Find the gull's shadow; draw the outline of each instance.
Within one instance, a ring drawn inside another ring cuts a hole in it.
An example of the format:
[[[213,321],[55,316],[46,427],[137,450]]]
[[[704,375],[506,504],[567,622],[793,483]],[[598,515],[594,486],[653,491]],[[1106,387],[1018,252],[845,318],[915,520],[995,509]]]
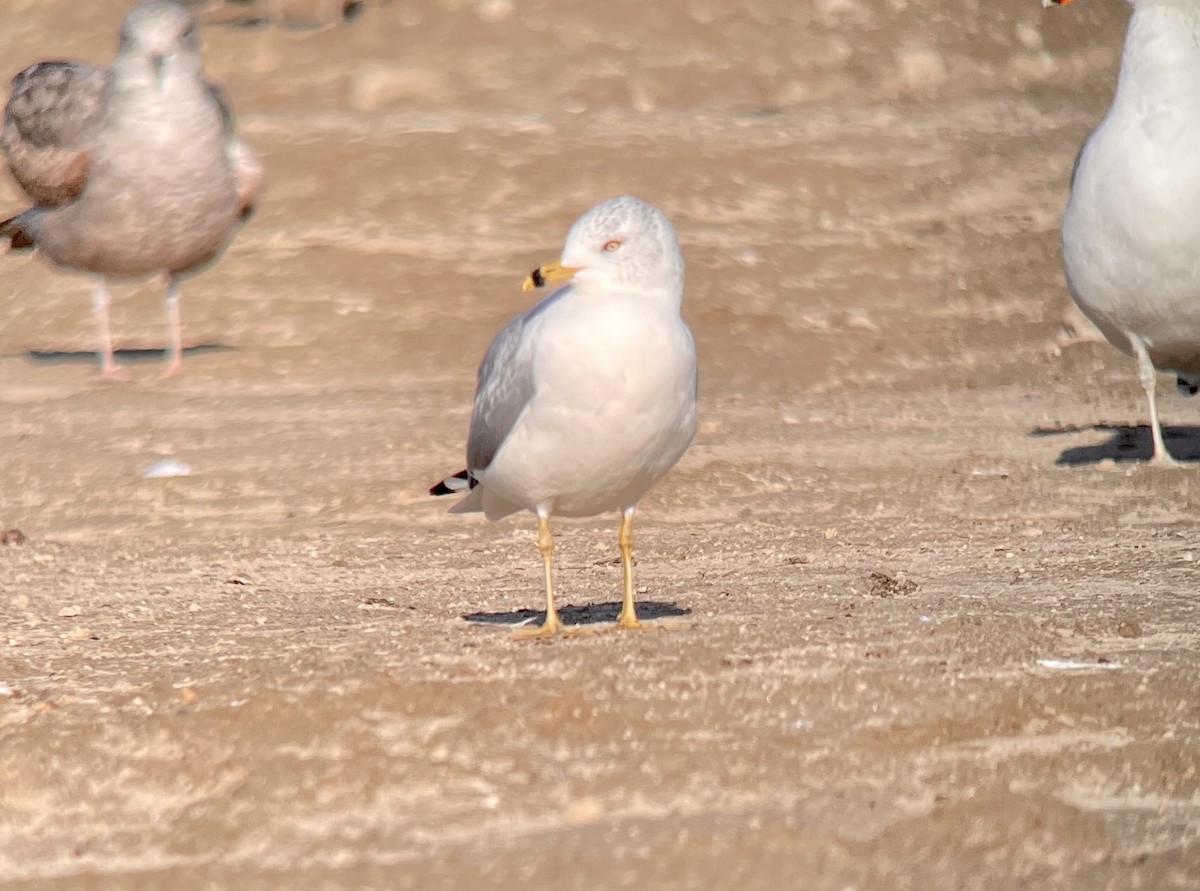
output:
[[[274,22],[267,16],[259,14],[254,8],[258,0],[225,0],[226,10],[218,10],[216,15],[211,13],[203,20],[205,25],[252,29],[269,27]],[[304,30],[352,22],[366,10],[366,0],[348,0],[343,5],[333,22],[325,23],[317,21],[286,20],[275,24],[287,30]]]
[[[98,360],[95,350],[68,350],[31,348],[21,353],[32,362],[40,364],[48,364],[84,363],[95,364]],[[118,362],[129,363],[140,363],[152,361],[162,361],[165,353],[165,348],[122,348],[114,350],[114,357]],[[231,345],[219,342],[206,342],[183,347],[182,351],[185,357],[206,353],[231,351],[237,349]]]
[[[1085,430],[1094,430],[1109,433],[1111,438],[1103,443],[1066,449],[1060,455],[1055,464],[1062,466],[1078,466],[1097,463],[1107,460],[1118,462],[1148,462],[1153,455],[1153,439],[1149,425],[1100,424],[1075,427],[1051,428],[1035,428],[1031,433],[1035,436],[1045,436]],[[1176,426],[1163,429],[1165,442],[1172,457],[1179,461],[1200,461],[1200,427],[1188,426]]]
[[[615,602],[581,605],[569,605],[558,608],[559,616],[564,625],[585,625],[615,622],[622,604]],[[501,612],[475,612],[462,615],[463,619],[472,623],[502,625],[537,624],[544,620],[545,611],[532,609],[521,609]],[[691,609],[660,601],[637,601],[637,617],[642,620],[649,620],[690,615]]]

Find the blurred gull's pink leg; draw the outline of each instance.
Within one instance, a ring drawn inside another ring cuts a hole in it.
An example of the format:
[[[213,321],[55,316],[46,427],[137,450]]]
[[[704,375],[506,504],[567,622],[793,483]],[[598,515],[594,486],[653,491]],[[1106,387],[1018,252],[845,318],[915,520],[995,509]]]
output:
[[[117,364],[114,360],[110,330],[109,315],[110,297],[105,280],[102,276],[94,284],[92,297],[93,311],[97,326],[99,342],[99,355],[101,368],[98,376],[100,380],[127,381],[131,378],[128,370]]]

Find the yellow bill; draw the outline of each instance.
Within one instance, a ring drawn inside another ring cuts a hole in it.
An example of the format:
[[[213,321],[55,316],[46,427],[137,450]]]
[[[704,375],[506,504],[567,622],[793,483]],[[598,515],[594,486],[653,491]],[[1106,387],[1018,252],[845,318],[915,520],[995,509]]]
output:
[[[562,265],[560,261],[554,261],[535,268],[525,279],[522,287],[523,291],[527,291],[568,281],[578,270],[578,267],[570,267]]]

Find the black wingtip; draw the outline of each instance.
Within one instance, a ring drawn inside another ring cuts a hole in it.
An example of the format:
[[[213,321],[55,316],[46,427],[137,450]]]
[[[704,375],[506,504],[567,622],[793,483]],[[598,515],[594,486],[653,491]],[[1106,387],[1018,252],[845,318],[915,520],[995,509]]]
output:
[[[435,496],[449,495],[475,488],[477,481],[471,476],[469,470],[464,470],[444,479],[430,488],[429,494]]]

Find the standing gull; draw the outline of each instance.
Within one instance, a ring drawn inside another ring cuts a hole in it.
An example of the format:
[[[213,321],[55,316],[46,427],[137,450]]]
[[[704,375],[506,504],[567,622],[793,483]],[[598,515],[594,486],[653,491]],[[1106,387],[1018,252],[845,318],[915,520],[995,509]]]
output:
[[[659,210],[631,196],[606,200],[587,211],[569,230],[560,261],[537,267],[525,281],[524,289],[568,282],[529,310],[512,319],[493,339],[481,363],[467,445],[467,469],[431,488],[434,495],[471,490],[451,512],[483,512],[492,521],[526,508],[538,517],[538,544],[544,564],[546,616],[542,626],[522,636],[551,636],[563,629],[555,607],[551,574],[551,516],[586,517],[609,511],[620,511],[618,539],[623,573],[623,597],[617,627],[638,629],[632,572],[632,521],[636,503],[681,458],[696,430],[696,358],[693,337],[680,315],[683,286],[683,261],[672,225]]]
[[[1148,400],[1155,464],[1175,464],[1165,445],[1156,402],[1156,370],[1175,374],[1181,392],[1195,394],[1200,383],[1200,2],[1196,0],[1137,0],[1128,28],[1117,87],[1109,113],[1085,141],[1076,161],[1061,232],[1065,273],[1071,296],[1111,343],[1138,360],[1140,382]],[[1061,5],[1072,0],[1043,0]]]
[[[118,53],[109,71],[76,61],[41,61],[15,76],[0,135],[0,144],[14,180],[35,206],[0,224],[0,237],[8,238],[14,250],[35,248],[59,267],[95,274],[93,307],[98,330],[101,378],[126,379],[127,373],[113,359],[106,278],[139,278],[162,273],[168,280],[165,304],[169,333],[166,374],[174,374],[182,364],[179,301],[180,280],[217,259],[240,221],[251,213],[262,179],[262,169],[248,147],[234,135],[231,114],[218,89],[203,78],[194,19],[180,3],[153,0],[135,5],[121,24]]]

